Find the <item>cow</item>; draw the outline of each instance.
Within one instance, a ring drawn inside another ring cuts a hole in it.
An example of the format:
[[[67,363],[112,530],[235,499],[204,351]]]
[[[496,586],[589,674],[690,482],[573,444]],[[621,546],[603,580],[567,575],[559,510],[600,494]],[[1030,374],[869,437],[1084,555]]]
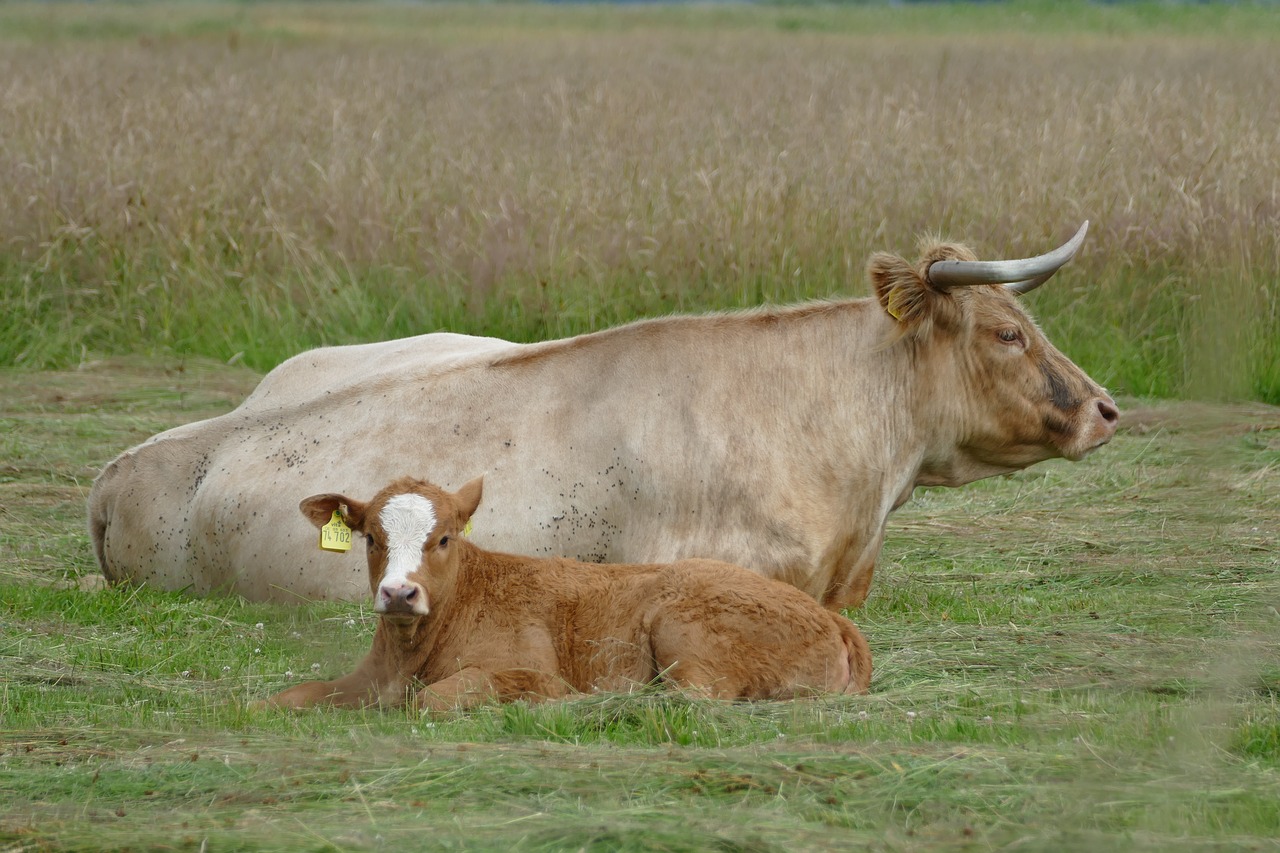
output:
[[[464,538],[465,527],[481,501],[483,477],[470,481],[454,495],[426,481],[403,477],[385,487],[366,503],[332,492],[303,499],[299,509],[322,533],[332,524],[365,537],[369,586],[379,618],[371,650],[352,673],[336,680],[304,682],[269,698],[265,705],[296,709],[318,704],[352,707],[412,705],[425,712],[464,709],[482,702],[557,699],[576,693],[624,692],[658,681],[701,697],[731,700],[789,699],[827,693],[865,693],[871,679],[871,656],[865,639],[854,624],[793,587],[730,564],[694,559],[659,565],[592,564],[561,558],[538,558],[487,551]]]
[[[478,470],[485,473],[489,498],[474,522],[474,541],[489,548],[534,555],[563,555],[591,562],[670,562],[692,556],[723,560],[790,583],[832,608],[857,607],[867,595],[889,515],[920,486],[957,486],[1057,457],[1079,460],[1112,438],[1120,415],[1110,396],[1052,345],[1017,300],[1042,283],[1074,255],[1085,237],[1086,222],[1066,244],[1037,258],[984,262],[957,243],[926,243],[917,262],[878,252],[867,265],[874,296],[722,313],[649,319],[566,339],[527,344],[444,333],[305,352],[274,368],[238,409],[164,432],[115,458],[96,479],[88,498],[89,526],[98,562],[108,580],[207,594],[225,591],[253,600],[360,599],[365,582],[350,560],[304,548],[278,498],[333,490],[336,471],[352,478],[346,487],[371,493],[404,470],[431,470],[436,481],[454,489]]]

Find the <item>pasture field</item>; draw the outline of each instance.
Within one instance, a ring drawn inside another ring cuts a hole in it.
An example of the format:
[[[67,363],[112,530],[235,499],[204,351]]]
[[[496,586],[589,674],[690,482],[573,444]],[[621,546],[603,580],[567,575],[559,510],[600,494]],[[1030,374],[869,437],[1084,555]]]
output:
[[[301,679],[346,673],[368,647],[374,620],[362,605],[267,606],[134,589],[81,589],[95,569],[83,522],[83,500],[96,467],[116,451],[166,427],[229,410],[253,385],[256,373],[213,363],[122,360],[64,372],[12,370],[0,374],[0,681],[0,850],[208,849],[371,850],[418,844],[434,849],[611,850],[1277,849],[1280,824],[1280,410],[1260,404],[1121,401],[1125,424],[1114,442],[1081,464],[1058,462],[955,490],[925,490],[894,516],[871,598],[854,616],[869,639],[877,667],[870,695],[802,703],[716,704],[651,693],[589,698],[546,706],[520,704],[428,719],[402,712],[265,712],[245,704]]]
[[[369,850],[410,848],[536,850],[1135,850],[1280,849],[1280,408],[1280,26],[1267,6],[1004,4],[951,8],[417,6],[413,4],[0,4],[0,538],[0,850]],[[1084,218],[1094,222],[1083,254],[1027,300],[1057,345],[1119,396],[1123,423],[1115,442],[1080,464],[1051,463],[956,490],[923,490],[894,517],[868,605],[851,615],[869,638],[877,669],[869,696],[798,703],[716,704],[653,692],[426,717],[400,712],[267,713],[246,704],[296,681],[344,673],[366,650],[375,621],[363,605],[270,606],[133,589],[96,589],[82,502],[100,465],[158,430],[230,410],[277,361],[311,345],[373,340],[443,328],[526,340],[579,332],[646,315],[866,292],[861,269],[873,249],[910,253],[916,234],[941,231],[991,256],[1037,253],[1058,244]]]

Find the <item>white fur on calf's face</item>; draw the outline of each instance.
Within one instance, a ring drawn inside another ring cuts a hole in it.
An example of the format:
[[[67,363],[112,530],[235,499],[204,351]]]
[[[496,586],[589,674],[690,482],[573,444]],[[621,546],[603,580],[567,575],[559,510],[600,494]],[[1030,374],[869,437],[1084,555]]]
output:
[[[405,604],[411,605],[414,613],[425,616],[428,611],[425,589],[408,579],[409,574],[419,569],[423,559],[422,550],[435,527],[437,518],[433,502],[419,494],[407,493],[394,496],[385,504],[379,515],[379,522],[386,537],[387,549],[387,562],[375,602],[375,613],[387,612],[389,604],[400,600],[398,610],[402,610]],[[407,593],[410,599],[403,600]]]

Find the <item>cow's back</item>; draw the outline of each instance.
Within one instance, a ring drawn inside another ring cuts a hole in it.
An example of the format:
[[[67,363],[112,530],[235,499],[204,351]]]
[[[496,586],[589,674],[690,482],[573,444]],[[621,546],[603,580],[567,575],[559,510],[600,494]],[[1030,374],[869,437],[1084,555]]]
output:
[[[297,500],[309,493],[351,486],[353,471],[364,466],[343,466],[344,444],[377,425],[387,410],[362,403],[405,383],[427,385],[436,377],[520,345],[495,339],[443,333],[374,344],[323,348],[296,355],[269,373],[238,408],[224,415],[170,429],[117,456],[96,478],[88,499],[88,521],[96,557],[108,581],[146,583],[168,590],[189,590],[196,593],[235,592],[254,600],[355,599],[367,590],[363,561],[314,551],[314,532],[298,518]]]

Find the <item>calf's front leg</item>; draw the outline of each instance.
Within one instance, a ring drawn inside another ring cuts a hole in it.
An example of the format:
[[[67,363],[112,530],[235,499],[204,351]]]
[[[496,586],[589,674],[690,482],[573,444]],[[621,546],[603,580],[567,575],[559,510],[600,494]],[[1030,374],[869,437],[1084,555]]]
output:
[[[508,702],[520,699],[539,700],[560,698],[573,691],[560,678],[537,670],[518,668],[490,671],[477,667],[468,667],[446,678],[433,683],[419,690],[416,696],[417,707],[423,711],[439,712],[468,709],[488,702]]]
[[[367,658],[354,672],[335,680],[306,682],[287,689],[264,701],[261,706],[299,709],[322,704],[327,704],[343,708],[363,708],[381,704],[400,705],[405,702],[409,681],[383,667],[373,666]]]

